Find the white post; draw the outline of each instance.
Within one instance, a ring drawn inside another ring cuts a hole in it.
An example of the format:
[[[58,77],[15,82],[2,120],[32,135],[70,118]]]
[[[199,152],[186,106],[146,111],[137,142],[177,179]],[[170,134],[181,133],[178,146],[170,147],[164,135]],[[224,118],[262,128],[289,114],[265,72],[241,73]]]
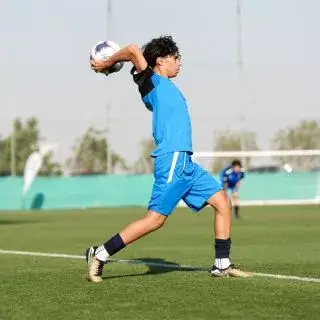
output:
[[[16,176],[16,140],[15,127],[13,122],[13,127],[11,135],[10,146],[10,166],[11,174],[12,176]]]
[[[110,121],[110,117],[111,103],[107,103],[107,123],[106,138],[107,142],[106,159],[106,171],[109,175],[112,171],[112,156],[111,147],[110,134],[111,130]],[[110,21],[109,23],[110,17],[112,4],[112,0],[106,0],[106,28],[106,40],[110,39],[109,38],[110,30]]]
[[[107,151],[106,158],[107,156],[106,163],[107,174],[113,173],[112,172],[112,154],[110,140],[110,130],[111,132],[110,125],[110,103],[108,103],[107,106],[107,131],[106,129],[107,137]]]
[[[243,107],[242,103],[244,102],[243,95],[244,97],[244,93],[243,86],[244,86],[243,79],[243,64],[242,41],[242,4],[241,0],[237,0],[236,8],[237,16],[237,38],[238,44],[237,42],[238,54],[238,62],[237,62],[239,78],[239,93],[240,91],[239,97],[240,102],[239,104],[241,109]],[[245,142],[246,137],[245,133],[246,129],[245,122],[246,124],[246,117],[245,112],[241,112],[239,119],[241,123],[241,132],[240,139],[241,151],[245,151],[246,149],[246,140]],[[247,159],[244,157],[242,157],[242,163],[244,167],[246,167]]]

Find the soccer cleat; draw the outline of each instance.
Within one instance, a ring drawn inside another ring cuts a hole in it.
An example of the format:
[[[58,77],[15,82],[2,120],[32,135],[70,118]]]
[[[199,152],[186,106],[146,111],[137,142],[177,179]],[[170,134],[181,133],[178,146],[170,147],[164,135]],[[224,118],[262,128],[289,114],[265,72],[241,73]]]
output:
[[[215,277],[248,277],[252,276],[252,274],[248,272],[243,271],[232,264],[227,268],[225,269],[219,269],[214,265],[211,270],[211,275]]]
[[[98,283],[103,281],[102,276],[101,278],[103,269],[105,263],[102,261],[98,260],[95,256],[95,252],[98,246],[94,246],[87,249],[85,254],[86,260],[88,267],[88,280],[92,282]]]
[[[99,247],[95,246],[93,246],[91,247],[86,249],[85,253],[86,263],[89,264],[89,260],[93,258],[96,250]]]

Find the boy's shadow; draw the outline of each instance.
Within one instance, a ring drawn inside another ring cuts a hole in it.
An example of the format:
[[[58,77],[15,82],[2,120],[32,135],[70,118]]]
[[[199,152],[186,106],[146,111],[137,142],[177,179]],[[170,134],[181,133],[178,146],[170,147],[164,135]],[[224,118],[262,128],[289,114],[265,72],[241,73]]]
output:
[[[135,273],[118,275],[112,276],[107,276],[103,279],[111,279],[128,277],[132,277],[152,275],[162,274],[175,271],[206,271],[206,268],[194,267],[184,266],[174,262],[168,261],[164,259],[160,258],[141,258],[139,259],[135,259],[124,261],[128,264],[140,265],[144,265],[148,267],[147,271],[143,273]],[[117,262],[117,260],[111,261],[112,263]]]

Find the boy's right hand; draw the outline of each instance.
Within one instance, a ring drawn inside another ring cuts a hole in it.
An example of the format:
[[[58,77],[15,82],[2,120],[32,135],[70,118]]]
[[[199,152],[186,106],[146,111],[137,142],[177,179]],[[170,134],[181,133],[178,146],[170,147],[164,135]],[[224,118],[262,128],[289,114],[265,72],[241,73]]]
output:
[[[91,69],[97,72],[103,73],[105,71],[109,68],[110,68],[108,60],[110,59],[105,60],[97,61],[91,58],[90,61]]]

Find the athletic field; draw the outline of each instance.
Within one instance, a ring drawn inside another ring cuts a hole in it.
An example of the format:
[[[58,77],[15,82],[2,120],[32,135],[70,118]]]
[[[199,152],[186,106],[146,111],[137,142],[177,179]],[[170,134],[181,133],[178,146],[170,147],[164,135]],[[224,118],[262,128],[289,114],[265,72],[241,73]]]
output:
[[[130,246],[113,258],[118,259],[105,267],[103,284],[93,284],[86,281],[86,267],[82,255],[86,247],[105,240],[130,221],[144,214],[144,210],[139,208],[107,209],[69,211],[14,213],[0,213],[0,281],[1,285],[0,306],[0,320],[16,320],[103,319],[143,320],[255,319],[320,319],[320,206],[293,206],[289,207],[248,207],[241,210],[242,219],[233,223],[233,245],[232,256],[235,263],[245,269],[257,273],[254,277],[245,279],[223,278],[211,278],[208,272],[213,260],[212,211],[207,208],[197,216],[184,208],[176,210],[164,228]]]

